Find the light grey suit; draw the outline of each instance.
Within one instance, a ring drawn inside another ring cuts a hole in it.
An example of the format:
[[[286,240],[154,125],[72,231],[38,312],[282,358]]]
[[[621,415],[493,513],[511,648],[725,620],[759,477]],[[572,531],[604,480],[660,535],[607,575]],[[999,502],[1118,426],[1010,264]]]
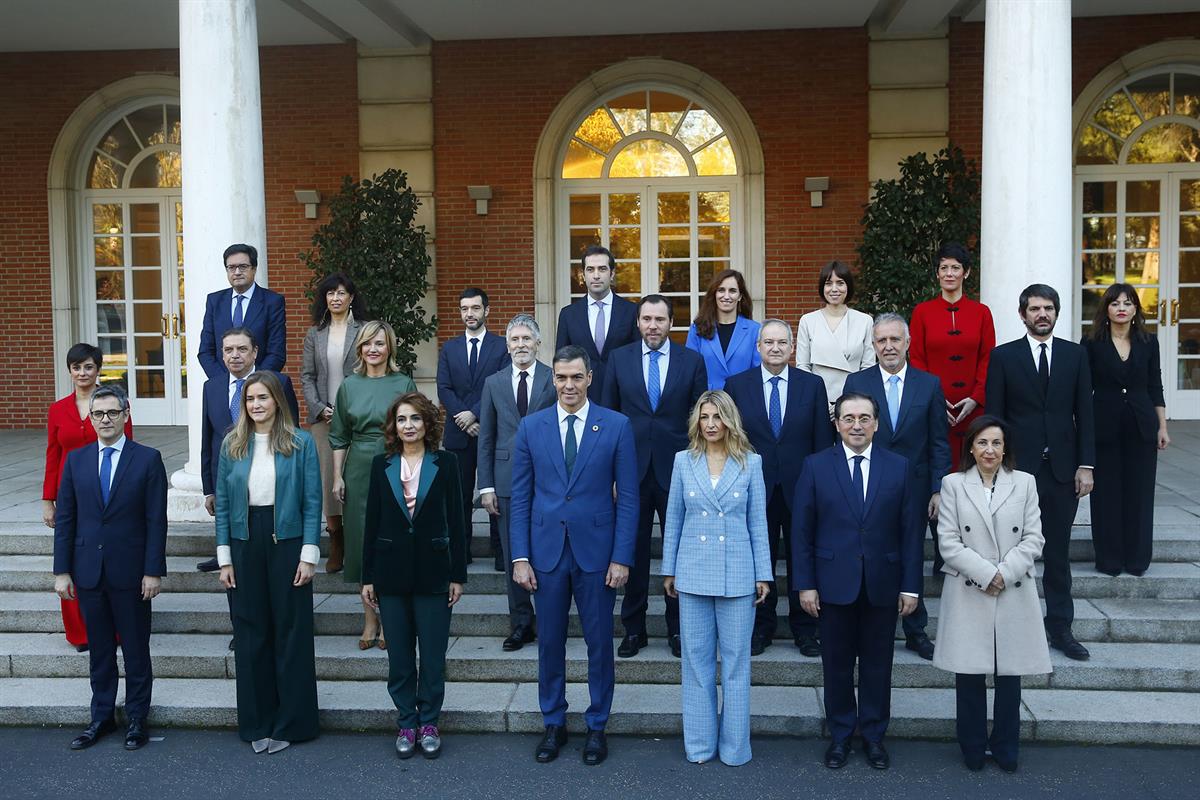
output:
[[[342,515],[343,503],[332,493],[333,473],[332,452],[329,442],[329,423],[319,419],[325,408],[332,407],[336,395],[328,396],[329,368],[327,354],[329,339],[329,327],[309,327],[304,340],[301,373],[301,383],[306,405],[308,426],[316,444],[320,464],[324,494],[323,511],[326,517]],[[352,374],[357,358],[354,345],[361,323],[351,315],[347,321],[347,328],[343,345],[343,356],[342,377]]]
[[[482,490],[490,488],[496,492],[500,513],[498,525],[507,577],[510,625],[514,628],[521,624],[533,628],[533,608],[529,592],[512,581],[512,564],[509,540],[509,515],[512,479],[511,450],[521,418],[518,411],[512,382],[514,369],[507,366],[485,379],[480,402],[478,449],[477,484]],[[545,364],[535,361],[529,383],[528,414],[553,406],[558,398],[551,379],[552,370]]]

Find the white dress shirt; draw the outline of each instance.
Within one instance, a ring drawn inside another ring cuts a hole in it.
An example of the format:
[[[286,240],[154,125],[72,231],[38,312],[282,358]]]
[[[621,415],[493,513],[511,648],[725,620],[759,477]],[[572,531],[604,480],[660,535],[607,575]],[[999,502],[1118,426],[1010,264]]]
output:
[[[597,314],[603,311],[604,315],[604,327],[606,339],[611,328],[611,316],[614,297],[611,289],[607,295],[599,300],[594,299],[590,294],[585,295],[587,302],[588,320],[589,332],[594,333]],[[602,308],[597,308],[596,303],[602,304]]]
[[[852,484],[854,469],[854,457],[860,455],[865,458],[861,463],[861,469],[863,476],[863,480],[864,502],[866,497],[869,484],[869,478],[873,444],[869,444],[862,453],[856,453],[843,442],[842,444],[851,478]],[[913,593],[901,592],[902,595],[913,597],[918,597],[919,595]]]
[[[585,400],[583,406],[574,413],[577,418],[574,427],[576,439],[577,451],[582,439],[583,433],[586,428],[586,423],[590,408],[590,402]],[[559,425],[560,441],[565,455],[567,428],[567,417],[570,413],[565,410],[560,404],[556,404]]]
[[[777,376],[781,379],[778,384],[780,402],[781,422],[786,418],[786,413],[788,393],[788,370],[786,364],[778,376],[773,375],[764,364],[760,365],[763,382],[764,403],[767,411],[768,419],[770,414],[770,404],[772,389],[771,379]]]
[[[227,406],[232,405],[236,388],[236,383],[239,379],[243,381],[256,371],[256,367],[252,366],[249,372],[240,378],[235,377],[230,372],[229,376],[227,396]]]
[[[242,304],[243,322],[248,311],[251,299],[256,288],[256,283],[252,283],[240,296],[245,297]],[[236,319],[237,301],[239,293],[231,288],[231,305],[230,318],[232,323]]]
[[[1046,354],[1048,367],[1052,366],[1053,357],[1052,353],[1053,349],[1053,336],[1049,337],[1044,343],[1036,339],[1031,335],[1027,333],[1026,338],[1031,350],[1035,373],[1039,370],[1040,364],[1040,348],[1042,344],[1046,344]]]
[[[897,385],[898,403],[897,412],[899,409],[899,404],[902,404],[904,389],[906,384],[907,366],[906,361],[895,375],[899,379]],[[882,379],[884,388],[885,404],[884,411],[887,411],[886,404],[886,399],[889,381],[893,374],[889,372],[881,365],[878,366]]]
[[[469,366],[470,361],[471,343],[473,339],[478,341],[476,348],[476,357],[481,359],[484,340],[487,332],[485,327],[481,327],[478,332],[472,333],[468,332],[464,334],[466,346],[466,360]]]
[[[661,356],[658,360],[660,399],[665,386],[670,357],[670,341],[665,339],[658,350]],[[651,359],[649,355],[652,351],[643,339],[641,343],[642,355],[643,384],[649,389],[649,368]]]
[[[109,487],[111,490],[112,481],[115,477],[118,465],[123,448],[127,440],[123,433],[118,440],[111,445],[105,445],[98,442],[98,449],[97,474],[99,474],[104,458],[104,451],[106,447],[113,447],[113,452],[110,458],[110,462],[111,471],[109,477]]]

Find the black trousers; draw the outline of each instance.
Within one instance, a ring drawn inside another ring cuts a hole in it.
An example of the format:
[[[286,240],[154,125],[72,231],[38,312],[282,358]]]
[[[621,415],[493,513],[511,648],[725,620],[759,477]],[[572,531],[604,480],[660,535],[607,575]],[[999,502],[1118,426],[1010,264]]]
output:
[[[472,515],[473,511],[473,496],[475,487],[478,456],[477,438],[472,437],[470,445],[466,448],[449,450],[456,455],[459,469],[461,490],[463,494],[464,515],[467,525],[467,563],[472,563],[471,546],[473,535]],[[497,518],[489,515],[489,531],[492,553],[498,555],[501,551],[500,535]]]
[[[1073,622],[1074,610],[1071,589],[1072,580],[1069,556],[1070,533],[1078,505],[1073,480],[1063,483],[1054,478],[1049,459],[1043,459],[1036,474],[1042,529],[1045,540],[1043,551],[1043,591],[1046,603],[1045,627],[1048,633],[1053,634],[1069,630]]]
[[[116,654],[118,636],[123,657],[126,681],[125,713],[127,718],[146,720],[150,707],[153,678],[149,644],[151,629],[151,602],[141,600],[141,589],[107,589],[103,575],[97,588],[84,589],[77,586],[77,593],[89,643],[90,680],[92,690],[91,721],[114,720],[116,695],[118,686],[118,670]]]
[[[437,725],[445,694],[445,661],[448,644],[451,615],[447,594],[443,592],[435,594],[382,595],[378,597],[382,624],[388,635],[388,651],[389,666],[388,691],[398,712],[397,727],[401,729],[414,729],[426,725]],[[417,660],[418,649],[420,661],[419,671]]]
[[[511,498],[496,496],[499,509],[498,523],[502,553],[505,568],[510,624],[510,631],[521,625],[534,629],[535,619],[531,593],[512,580],[513,566],[510,545],[510,526]]]
[[[763,603],[756,608],[753,636],[770,640],[777,630],[777,606],[779,595],[776,585],[776,566],[781,553],[790,565],[788,554],[790,549],[791,515],[785,499],[785,492],[781,486],[775,486],[767,505],[767,523],[772,571],[772,579],[767,597]],[[789,626],[793,637],[817,636],[817,621],[802,610],[795,594],[789,590],[787,597]],[[790,587],[790,567],[788,571]]]
[[[988,737],[987,720],[986,676],[982,674],[955,674],[956,699],[956,733],[963,755],[968,758],[982,758],[986,749],[990,749],[994,756],[1001,761],[1015,763],[1018,757],[1020,725],[1021,676],[994,676],[993,724],[992,733]]]
[[[639,511],[637,537],[633,566],[626,584],[621,609],[622,624],[626,635],[644,635],[646,631],[646,618],[648,603],[652,532],[654,515],[658,516],[660,530],[664,522],[669,490],[660,486],[654,475],[654,469],[650,468],[640,485]],[[669,636],[679,635],[679,610],[678,599],[667,596],[664,589],[663,595],[666,601],[666,623]]]
[[[300,536],[275,542],[272,537],[274,523],[272,506],[249,508],[249,540],[232,539],[231,549],[236,587],[231,593],[234,613],[235,662],[239,735],[245,742],[265,738],[297,742],[315,738],[319,733],[314,649],[313,594],[311,582],[301,587],[292,586],[303,544]]]
[[[1152,558],[1153,520],[1157,456],[1157,443],[1144,441],[1139,437],[1133,412],[1127,407],[1120,416],[1118,438],[1111,442],[1096,443],[1095,486],[1090,496],[1092,534],[1095,552],[1096,569],[1105,573],[1142,572],[1148,568]]]

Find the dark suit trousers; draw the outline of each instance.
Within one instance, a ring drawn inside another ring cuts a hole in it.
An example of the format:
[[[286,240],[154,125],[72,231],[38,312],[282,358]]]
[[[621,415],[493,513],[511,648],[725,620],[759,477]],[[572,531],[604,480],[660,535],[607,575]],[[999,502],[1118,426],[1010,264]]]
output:
[[[1157,460],[1156,443],[1142,440],[1139,436],[1132,410],[1127,406],[1122,413],[1119,425],[1120,436],[1115,442],[1097,443],[1094,491],[1090,494],[1092,529],[1096,569],[1103,572],[1114,573],[1122,571],[1137,572],[1147,570],[1152,557],[1153,510]]]
[[[474,488],[475,490],[478,453],[477,438],[471,437],[471,444],[466,448],[449,450],[456,455],[460,474],[460,483],[463,494],[464,518],[467,522],[467,563],[471,563],[471,541],[473,537],[473,528],[472,517]],[[489,529],[492,552],[499,553],[501,549],[499,529],[497,518],[489,515]],[[451,418],[447,424],[454,424]]]
[[[533,606],[530,593],[512,580],[513,566],[511,558],[510,539],[509,540],[511,504],[510,498],[496,496],[500,513],[498,519],[501,546],[507,582],[508,605],[510,620],[510,631],[521,625],[533,628],[535,623]]]
[[[102,574],[99,586],[93,589],[76,588],[88,636],[91,686],[92,690],[91,721],[113,720],[118,683],[118,671],[116,653],[118,635],[123,658],[126,680],[125,712],[127,718],[146,719],[150,708],[153,678],[150,652],[151,602],[142,600],[140,587],[135,589],[119,589],[107,588]]]
[[[445,694],[445,664],[452,611],[446,593],[426,594],[385,595],[378,597],[382,625],[387,634],[389,667],[388,690],[398,712],[397,727],[414,729],[426,725],[437,725]],[[420,660],[419,672],[417,661],[418,649]]]
[[[776,585],[775,571],[782,547],[785,557],[790,539],[791,517],[782,487],[776,486],[773,490],[767,506],[767,523],[772,571],[772,579],[766,600],[757,607],[753,635],[765,639],[772,639],[777,629],[777,606],[779,595]],[[787,595],[789,626],[793,637],[817,636],[817,621],[802,610],[794,594],[790,589],[790,574]],[[790,565],[790,556],[786,560]]]
[[[314,739],[319,734],[314,646],[313,593],[311,582],[303,587],[292,586],[303,544],[300,537],[273,542],[273,506],[249,508],[249,540],[232,539],[231,549],[236,587],[232,592],[239,736],[246,742],[268,737],[293,742]]]
[[[986,676],[982,674],[955,674],[956,697],[956,733],[963,755],[969,758],[983,758],[985,749],[989,749],[1000,761],[1016,763],[1018,757],[1020,726],[1021,676],[996,676],[993,706],[993,728],[990,738],[987,731],[987,711]]]
[[[867,741],[882,741],[890,720],[890,699],[897,604],[891,603],[884,607],[872,606],[868,600],[865,576],[857,601],[846,606],[822,601],[818,620],[822,644],[826,721],[833,742],[843,742],[849,739],[857,728]],[[858,691],[856,704],[853,671],[858,664]]]
[[[1069,550],[1070,533],[1078,505],[1073,480],[1064,483],[1055,480],[1049,459],[1043,459],[1036,473],[1036,482],[1045,544],[1043,550],[1043,591],[1046,603],[1045,627],[1050,634],[1070,629],[1073,622],[1074,610],[1071,589],[1072,578],[1070,569]]]
[[[627,635],[642,635],[646,633],[646,617],[648,604],[651,551],[651,539],[654,515],[658,516],[660,531],[665,517],[668,495],[668,490],[660,486],[654,475],[654,470],[650,467],[640,487],[638,534],[635,550],[634,563],[624,590],[621,612],[622,624]],[[679,599],[667,596],[664,589],[666,626],[669,637],[679,634]]]

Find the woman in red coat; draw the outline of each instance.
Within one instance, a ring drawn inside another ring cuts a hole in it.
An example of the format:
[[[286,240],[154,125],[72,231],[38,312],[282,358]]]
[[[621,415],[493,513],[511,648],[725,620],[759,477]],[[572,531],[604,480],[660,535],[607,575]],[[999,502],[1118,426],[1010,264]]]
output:
[[[965,432],[972,421],[982,413],[985,403],[985,386],[990,354],[995,345],[995,333],[991,313],[987,306],[964,295],[964,285],[969,272],[967,250],[957,243],[946,243],[939,250],[936,261],[936,274],[941,290],[940,297],[918,304],[913,312],[910,325],[911,337],[909,360],[912,365],[937,376],[940,380],[946,403],[953,470],[957,471]]]
[[[43,522],[52,529],[55,524],[55,504],[62,471],[68,452],[97,440],[97,436],[89,418],[89,403],[92,394],[97,387],[102,358],[101,349],[86,343],[77,343],[69,349],[66,360],[75,387],[73,392],[50,405],[48,416],[48,437],[43,494]],[[61,600],[63,622],[67,640],[81,652],[87,650],[87,636],[77,600]],[[125,436],[132,439],[132,424],[128,417],[125,424]]]

